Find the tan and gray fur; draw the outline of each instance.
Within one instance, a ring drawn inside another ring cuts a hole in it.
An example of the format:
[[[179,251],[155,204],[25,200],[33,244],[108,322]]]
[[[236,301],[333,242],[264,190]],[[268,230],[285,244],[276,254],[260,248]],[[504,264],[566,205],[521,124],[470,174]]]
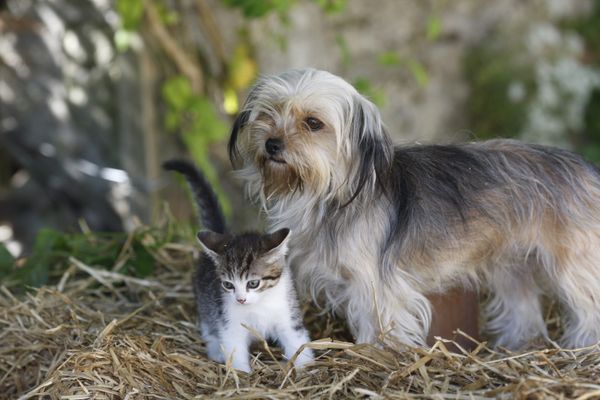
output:
[[[498,140],[451,145],[425,145],[393,146],[376,107],[343,79],[322,70],[293,70],[260,79],[250,93],[233,127],[230,143],[230,155],[246,182],[249,195],[263,205],[271,228],[295,227],[290,244],[290,261],[302,291],[345,316],[358,342],[376,342],[384,332],[409,345],[424,345],[431,319],[431,307],[426,295],[457,286],[488,287],[494,295],[487,307],[488,328],[496,337],[496,343],[517,349],[538,336],[547,337],[539,299],[543,291],[556,295],[564,306],[566,321],[562,344],[571,347],[592,345],[600,341],[600,170],[569,151],[508,140]]]

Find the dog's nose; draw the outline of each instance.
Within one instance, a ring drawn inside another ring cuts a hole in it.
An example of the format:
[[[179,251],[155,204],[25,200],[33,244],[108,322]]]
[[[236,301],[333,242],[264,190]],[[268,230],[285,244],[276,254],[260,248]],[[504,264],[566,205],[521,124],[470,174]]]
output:
[[[283,149],[284,147],[283,142],[279,139],[271,138],[266,141],[265,146],[267,153],[272,156],[279,154]]]
[[[240,298],[236,299],[238,303],[243,304],[246,302],[246,299],[238,299]]]

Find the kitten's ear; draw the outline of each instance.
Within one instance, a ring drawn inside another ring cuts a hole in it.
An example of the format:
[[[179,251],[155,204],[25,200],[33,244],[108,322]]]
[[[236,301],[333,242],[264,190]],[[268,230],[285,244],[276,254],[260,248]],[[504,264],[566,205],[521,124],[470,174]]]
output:
[[[264,256],[267,262],[274,262],[277,260],[285,257],[288,251],[288,244],[291,230],[287,228],[283,228],[270,234],[263,235],[262,239],[265,252]]]
[[[197,238],[199,242],[202,246],[204,250],[213,260],[213,261],[217,261],[220,255],[224,252],[226,243],[230,239],[230,235],[217,233],[209,230],[205,230],[197,233]]]

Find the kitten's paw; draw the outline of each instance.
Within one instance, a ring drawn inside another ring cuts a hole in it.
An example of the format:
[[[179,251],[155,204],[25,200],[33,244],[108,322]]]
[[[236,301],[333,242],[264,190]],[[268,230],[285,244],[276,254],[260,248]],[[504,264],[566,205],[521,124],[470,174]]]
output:
[[[212,360],[223,365],[226,361],[225,357],[219,347],[213,346],[208,346],[207,349],[207,356]]]
[[[250,366],[248,362],[236,362],[234,361],[232,365],[233,368],[240,371],[244,372],[249,373],[252,371]]]
[[[302,368],[306,365],[313,362],[314,360],[314,354],[312,350],[313,349],[306,348],[298,355],[294,362],[295,367],[298,368]]]

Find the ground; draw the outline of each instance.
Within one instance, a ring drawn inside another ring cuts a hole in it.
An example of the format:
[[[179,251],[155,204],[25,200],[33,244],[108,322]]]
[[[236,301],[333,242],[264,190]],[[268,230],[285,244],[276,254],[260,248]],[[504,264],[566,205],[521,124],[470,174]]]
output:
[[[310,344],[318,354],[317,362],[301,371],[290,369],[276,350],[257,345],[251,374],[241,373],[206,359],[203,344],[195,328],[195,315],[190,284],[193,261],[194,246],[166,243],[151,251],[157,266],[152,274],[144,278],[137,278],[83,263],[75,258],[68,259],[68,266],[57,283],[24,293],[5,286],[0,287],[0,398],[127,399],[217,398],[453,398],[600,398],[600,349],[574,350],[548,348],[516,353],[490,349],[485,343],[479,343],[474,351],[449,352],[449,343],[440,341],[431,349],[399,348],[395,350],[351,343],[340,322],[309,307],[306,320],[313,338],[322,338]],[[114,264],[118,265],[127,252],[123,250]]]

